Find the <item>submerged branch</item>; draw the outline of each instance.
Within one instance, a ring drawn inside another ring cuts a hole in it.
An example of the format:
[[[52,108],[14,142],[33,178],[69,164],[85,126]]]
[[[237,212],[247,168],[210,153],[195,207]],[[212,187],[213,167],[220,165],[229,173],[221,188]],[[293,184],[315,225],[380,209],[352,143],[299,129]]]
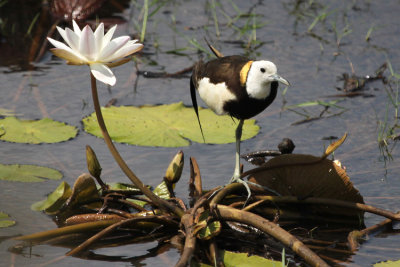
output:
[[[156,223],[168,226],[173,226],[177,227],[177,224],[173,223],[173,221],[163,217],[155,216],[149,216],[147,217],[140,217],[123,220],[113,224],[104,229],[87,240],[66,254],[67,256],[71,256],[76,255],[89,248],[93,243],[102,238],[110,234],[116,230],[117,228],[128,225],[134,223],[143,222],[147,222]]]
[[[277,225],[255,214],[245,211],[237,210],[237,209],[222,205],[218,205],[210,208],[215,208],[214,211],[215,215],[221,219],[239,222],[244,223],[259,229],[264,232],[279,240],[285,245],[289,247],[300,256],[308,263],[313,266],[328,267],[329,265],[324,261],[316,254],[295,237]]]
[[[194,221],[193,214],[186,214],[181,217],[181,222],[183,225],[185,229],[185,242],[184,246],[183,251],[179,260],[175,266],[176,267],[186,267],[190,261],[191,258],[196,247],[196,238],[194,234]]]
[[[262,200],[269,201],[277,203],[290,203],[313,204],[317,204],[330,205],[353,209],[371,213],[385,217],[394,220],[400,221],[400,213],[395,213],[385,210],[374,207],[369,205],[334,199],[310,197],[303,200],[299,200],[298,197],[292,196],[256,196],[257,199]]]
[[[242,190],[244,188],[242,183],[232,183],[225,186],[220,190],[216,193],[216,194],[212,199],[210,203],[210,207],[212,207],[221,202],[223,198],[232,193],[238,190]]]
[[[41,242],[60,236],[75,233],[86,233],[90,231],[94,231],[105,228],[121,220],[104,220],[102,221],[90,222],[58,228],[41,232],[36,233],[28,235],[20,236],[14,239],[18,240],[36,242]]]
[[[382,228],[387,227],[392,225],[393,221],[392,219],[385,219],[379,223],[359,231],[356,230],[349,233],[348,238],[348,244],[351,251],[354,252],[356,251],[359,245],[359,241],[367,235],[376,231],[377,231]],[[399,212],[395,214],[400,214]]]

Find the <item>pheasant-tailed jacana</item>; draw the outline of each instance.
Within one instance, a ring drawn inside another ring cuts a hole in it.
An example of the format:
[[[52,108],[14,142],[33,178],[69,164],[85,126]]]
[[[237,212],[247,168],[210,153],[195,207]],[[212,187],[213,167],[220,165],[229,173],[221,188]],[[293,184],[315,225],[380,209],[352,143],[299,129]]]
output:
[[[236,157],[234,173],[231,182],[240,182],[244,184],[250,196],[250,191],[247,184],[240,179],[240,142],[244,120],[252,117],[258,114],[268,107],[274,100],[276,96],[279,82],[289,86],[289,82],[277,74],[277,68],[274,63],[264,60],[253,61],[241,56],[223,56],[214,48],[209,45],[211,49],[218,58],[205,63],[201,61],[194,66],[190,84],[191,98],[199,123],[202,132],[198,111],[196,96],[196,88],[199,93],[200,97],[206,104],[211,109],[218,115],[228,114],[238,119],[239,123],[236,129]]]

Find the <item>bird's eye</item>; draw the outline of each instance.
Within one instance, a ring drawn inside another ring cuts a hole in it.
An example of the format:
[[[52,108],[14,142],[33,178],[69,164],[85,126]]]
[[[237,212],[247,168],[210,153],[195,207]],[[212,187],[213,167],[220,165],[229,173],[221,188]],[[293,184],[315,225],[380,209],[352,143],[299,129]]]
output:
[[[260,68],[260,71],[263,73],[266,71],[265,68]]]

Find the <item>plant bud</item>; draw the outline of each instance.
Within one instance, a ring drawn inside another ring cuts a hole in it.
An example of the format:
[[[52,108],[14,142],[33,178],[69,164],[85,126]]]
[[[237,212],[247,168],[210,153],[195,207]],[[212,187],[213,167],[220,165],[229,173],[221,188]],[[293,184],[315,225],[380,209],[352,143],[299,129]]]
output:
[[[178,182],[181,176],[184,164],[184,155],[182,151],[180,150],[174,157],[169,165],[167,169],[164,177],[165,181],[171,184],[174,184]]]
[[[87,164],[88,170],[91,175],[96,178],[99,178],[101,174],[102,169],[95,153],[92,148],[88,145],[86,147],[86,152]]]

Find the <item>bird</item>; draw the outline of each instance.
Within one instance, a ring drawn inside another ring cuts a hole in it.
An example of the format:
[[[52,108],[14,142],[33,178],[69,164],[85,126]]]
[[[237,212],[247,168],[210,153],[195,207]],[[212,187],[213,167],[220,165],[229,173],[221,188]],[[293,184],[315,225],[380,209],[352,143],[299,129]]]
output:
[[[199,115],[196,95],[196,91],[207,106],[218,115],[229,115],[239,121],[235,132],[236,143],[235,166],[233,175],[229,183],[240,182],[245,186],[248,193],[248,199],[251,195],[249,187],[240,177],[240,145],[243,125],[245,120],[251,118],[260,113],[268,107],[273,102],[277,95],[279,83],[290,86],[289,82],[278,74],[276,65],[272,62],[267,60],[252,60],[246,57],[238,55],[225,56],[206,41],[209,47],[217,58],[207,62],[199,61],[194,65],[190,81],[190,90],[192,103],[200,128],[204,141],[205,141]]]

